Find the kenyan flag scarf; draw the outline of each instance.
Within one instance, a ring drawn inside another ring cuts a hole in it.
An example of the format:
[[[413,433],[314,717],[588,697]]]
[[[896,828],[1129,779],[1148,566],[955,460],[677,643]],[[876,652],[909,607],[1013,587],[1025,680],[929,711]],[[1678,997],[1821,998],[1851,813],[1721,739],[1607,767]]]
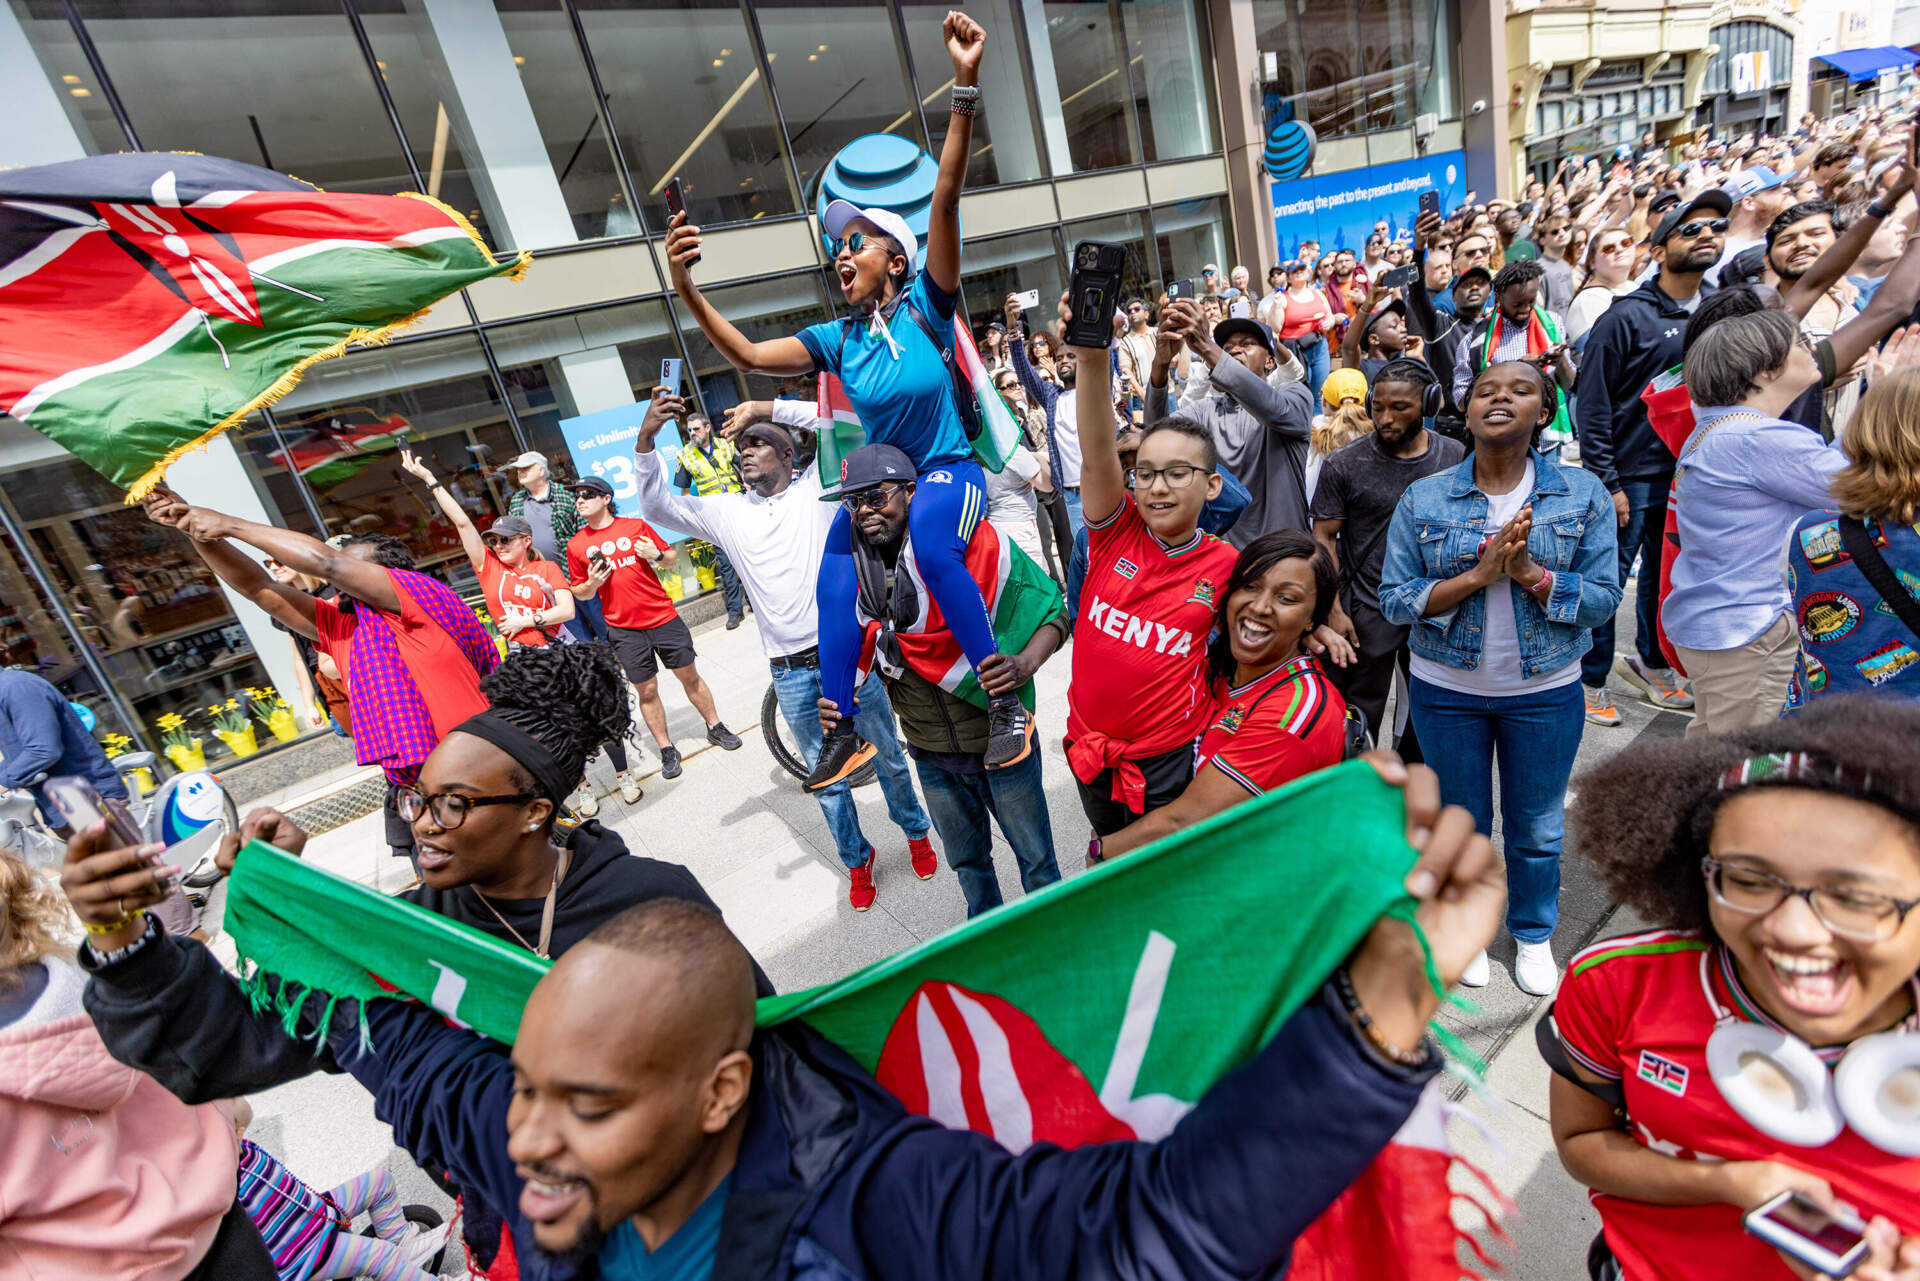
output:
[[[1525,337],[1525,353],[1528,360],[1543,355],[1551,348],[1563,342],[1563,330],[1551,314],[1536,305],[1529,316]],[[1482,369],[1495,362],[1502,343],[1510,339],[1515,327],[1495,308],[1487,325],[1484,351],[1480,367]],[[1571,439],[1572,429],[1567,395],[1563,390],[1558,397],[1555,415],[1547,430],[1561,440]]]

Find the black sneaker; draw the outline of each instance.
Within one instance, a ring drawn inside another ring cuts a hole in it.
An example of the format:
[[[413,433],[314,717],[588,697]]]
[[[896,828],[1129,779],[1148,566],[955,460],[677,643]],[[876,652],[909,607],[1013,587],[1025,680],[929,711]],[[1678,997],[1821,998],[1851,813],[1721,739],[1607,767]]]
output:
[[[721,721],[707,727],[706,735],[709,742],[725,750],[731,751],[739,749],[742,745],[741,738],[728,729]]]
[[[876,749],[859,737],[851,719],[841,719],[825,737],[818,760],[803,787],[808,791],[819,791],[851,775],[876,754]]]
[[[665,779],[673,779],[679,777],[683,771],[681,754],[676,747],[668,746],[660,749],[661,763],[661,776]]]
[[[989,706],[989,737],[984,759],[985,769],[998,769],[1017,764],[1030,754],[1034,729],[1033,718],[1015,693],[994,697]]]
[[[725,630],[734,630],[740,627],[744,620],[744,615],[739,616],[730,616],[725,625]]]

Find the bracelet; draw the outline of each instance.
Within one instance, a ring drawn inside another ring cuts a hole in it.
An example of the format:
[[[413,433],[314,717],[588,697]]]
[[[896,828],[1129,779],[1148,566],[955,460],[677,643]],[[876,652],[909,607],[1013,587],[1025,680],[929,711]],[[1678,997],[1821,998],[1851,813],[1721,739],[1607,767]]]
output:
[[[1427,1060],[1424,1045],[1412,1051],[1402,1049],[1389,1041],[1360,1002],[1347,967],[1343,965],[1334,973],[1333,980],[1344,1009],[1360,1029],[1370,1045],[1379,1053],[1400,1066],[1413,1068],[1423,1066]]]
[[[1895,208],[1882,206],[1877,199],[1868,203],[1865,211],[1867,215],[1879,219],[1889,218],[1895,212]]]
[[[1541,579],[1526,590],[1531,594],[1538,593],[1544,586],[1550,590],[1554,578],[1552,570],[1544,570]]]
[[[133,915],[146,917],[146,927],[136,939],[122,947],[103,953],[94,948],[90,941],[86,946],[87,950],[93,957],[98,966],[106,966],[120,962],[149,944],[158,934],[157,919],[143,910]],[[89,933],[95,932],[89,925]]]
[[[953,114],[971,118],[977,114],[980,91],[978,86],[957,86],[953,87],[949,110]]]
[[[84,930],[91,935],[103,935],[115,933],[125,928],[144,913],[145,909],[139,909],[133,912],[126,913],[116,921],[103,924],[83,922]]]

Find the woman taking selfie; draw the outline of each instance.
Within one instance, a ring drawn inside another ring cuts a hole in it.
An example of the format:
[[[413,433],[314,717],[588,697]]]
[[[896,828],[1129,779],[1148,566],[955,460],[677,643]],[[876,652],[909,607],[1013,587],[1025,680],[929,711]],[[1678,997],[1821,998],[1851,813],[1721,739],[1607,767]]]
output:
[[[1337,574],[1328,553],[1307,532],[1285,529],[1260,536],[1239,554],[1219,607],[1217,628],[1207,656],[1214,709],[1199,744],[1198,764],[1192,780],[1178,797],[1114,834],[1094,841],[1088,861],[1098,862],[1130,851],[1341,760],[1346,746],[1346,703],[1323,672],[1310,641],[1325,623],[1337,591]],[[1338,648],[1336,658],[1351,659],[1345,640],[1322,631]]]
[[[1553,1072],[1549,1110],[1556,1146],[1567,1172],[1592,1189],[1604,1231],[1588,1258],[1594,1278],[1770,1281],[1819,1275],[1746,1228],[1742,1217],[1784,1192],[1799,1192],[1813,1203],[1788,1213],[1810,1227],[1842,1200],[1876,1224],[1864,1278],[1920,1276],[1920,1241],[1894,1266],[1895,1240],[1920,1234],[1920,1017],[1914,1001],[1920,950],[1920,707],[1876,700],[1836,697],[1792,718],[1721,734],[1662,740],[1623,753],[1582,777],[1571,817],[1575,847],[1595,865],[1610,893],[1657,928],[1593,945],[1576,957],[1536,1038]]]
[[[985,509],[984,478],[955,398],[945,352],[952,348],[960,278],[959,202],[966,172],[986,31],[964,14],[949,10],[942,29],[954,72],[951,114],[929,209],[925,267],[919,268],[915,235],[897,213],[835,200],[825,210],[822,226],[834,245],[836,277],[852,316],[811,326],[797,335],[756,342],[748,339],[701,295],[688,274],[700,255],[700,234],[683,213],[673,216],[665,245],[674,288],[709,340],[739,370],[781,377],[821,372],[837,375],[871,442],[903,450],[917,471],[909,531],[919,572],[974,671],[998,651],[984,598],[965,562],[965,550]],[[842,509],[832,525],[818,583],[821,695],[841,707],[851,707],[862,635],[855,613],[856,584],[849,513]],[[1016,695],[991,699],[985,768],[1003,768],[1025,759],[1032,745],[1033,720]],[[846,777],[874,756],[850,717],[838,721],[825,739],[805,787],[816,792]]]
[[[1494,761],[1499,763],[1501,817],[1509,885],[1507,925],[1518,946],[1514,980],[1530,995],[1547,995],[1557,979],[1549,940],[1557,922],[1565,790],[1585,721],[1579,661],[1590,645],[1590,628],[1612,616],[1622,596],[1616,568],[1616,522],[1610,496],[1590,472],[1561,465],[1536,445],[1557,411],[1558,393],[1552,378],[1534,363],[1516,361],[1491,364],[1470,385],[1464,410],[1475,450],[1455,468],[1416,481],[1403,493],[1390,523],[1379,595],[1383,617],[1410,629],[1410,712],[1425,755],[1439,775],[1444,800],[1471,810],[1483,833],[1492,834]],[[1463,983],[1483,986],[1491,973],[1484,954],[1469,967]]]

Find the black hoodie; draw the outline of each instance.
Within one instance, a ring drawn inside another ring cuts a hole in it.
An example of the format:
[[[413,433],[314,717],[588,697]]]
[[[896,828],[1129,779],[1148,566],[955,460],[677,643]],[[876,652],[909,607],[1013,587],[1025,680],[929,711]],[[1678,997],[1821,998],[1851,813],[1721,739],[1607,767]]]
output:
[[[1627,481],[1670,481],[1676,464],[1675,456],[1652,430],[1641,394],[1651,380],[1681,363],[1685,325],[1697,306],[1698,295],[1683,305],[1660,290],[1658,273],[1632,292],[1617,298],[1590,329],[1581,358],[1575,392],[1574,419],[1580,446],[1581,464],[1614,493]]]

